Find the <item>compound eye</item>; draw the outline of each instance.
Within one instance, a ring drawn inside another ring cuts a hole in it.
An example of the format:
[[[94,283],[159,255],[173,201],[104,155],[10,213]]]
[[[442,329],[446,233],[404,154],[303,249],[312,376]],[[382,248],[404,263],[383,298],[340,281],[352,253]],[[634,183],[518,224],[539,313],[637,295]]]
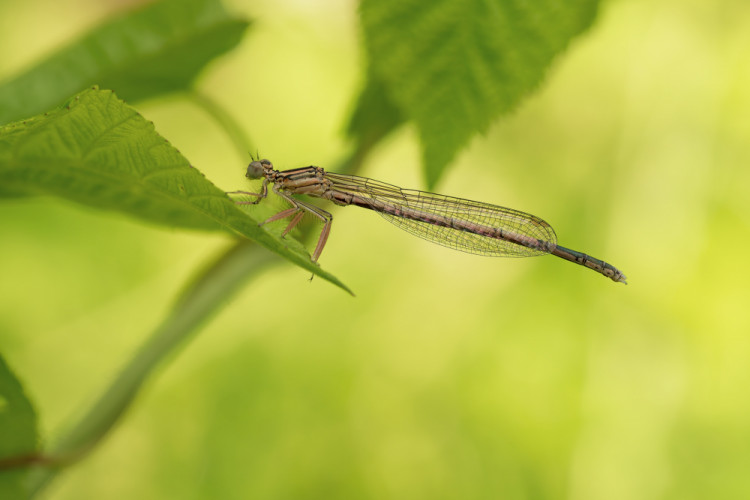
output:
[[[246,174],[246,177],[250,179],[259,179],[263,177],[264,167],[260,161],[254,161],[249,164]]]

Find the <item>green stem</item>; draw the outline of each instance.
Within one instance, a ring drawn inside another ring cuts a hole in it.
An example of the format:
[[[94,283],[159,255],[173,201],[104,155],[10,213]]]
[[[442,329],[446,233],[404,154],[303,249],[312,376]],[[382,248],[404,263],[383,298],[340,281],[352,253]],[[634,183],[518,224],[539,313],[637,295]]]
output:
[[[182,346],[201,325],[227,303],[229,298],[241,288],[249,278],[266,269],[266,263],[275,258],[274,254],[243,239],[232,247],[211,265],[191,284],[177,301],[171,312],[162,324],[149,338],[111,384],[76,424],[56,443],[44,452],[44,456],[58,467],[38,467],[29,474],[29,491],[31,497],[41,492],[65,466],[88,455],[121,418],[147,380],[164,360]]]
[[[187,94],[193,102],[199,106],[211,116],[225,131],[238,152],[241,158],[246,159],[248,154],[252,154],[253,148],[252,143],[239,124],[224,107],[205,94],[196,89],[192,89]]]

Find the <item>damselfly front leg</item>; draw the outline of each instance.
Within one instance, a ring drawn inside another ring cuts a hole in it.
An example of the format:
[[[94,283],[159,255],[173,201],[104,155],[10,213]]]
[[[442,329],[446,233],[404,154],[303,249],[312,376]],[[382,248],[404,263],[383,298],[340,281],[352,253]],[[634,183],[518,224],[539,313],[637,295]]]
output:
[[[267,191],[268,180],[264,179],[262,184],[261,193],[256,193],[244,191],[233,191],[225,193],[227,194],[237,194],[251,196],[255,197],[256,199],[252,201],[248,201],[242,200],[239,201],[235,200],[235,204],[240,205],[254,205],[259,203],[263,199],[267,197],[268,189]]]

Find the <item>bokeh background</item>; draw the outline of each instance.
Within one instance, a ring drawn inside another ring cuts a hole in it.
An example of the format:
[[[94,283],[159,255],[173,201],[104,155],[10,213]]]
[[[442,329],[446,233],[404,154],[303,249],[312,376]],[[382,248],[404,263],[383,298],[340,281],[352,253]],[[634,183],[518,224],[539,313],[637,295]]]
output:
[[[615,0],[604,2],[595,25],[556,61],[541,89],[462,153],[437,188],[439,192],[513,207],[539,215],[553,225],[562,244],[610,261],[629,276],[627,287],[555,258],[491,259],[458,253],[411,237],[372,213],[354,208],[339,210],[321,264],[355,290],[355,298],[291,265],[275,265],[254,280],[152,379],[123,422],[88,459],[63,474],[47,493],[50,499],[273,498],[467,498],[612,500],[750,498],[750,264],[750,4],[745,0]],[[233,242],[225,235],[177,232],[48,197],[0,202],[0,348],[36,404],[43,436],[53,438],[106,384],[159,323],[188,279]],[[198,87],[230,109],[258,147],[278,168],[336,165],[350,149],[342,131],[362,83],[364,65],[354,0],[225,2],[256,21],[241,45],[206,70]],[[4,0],[0,5],[0,78],[10,77],[127,4],[89,0]],[[183,98],[138,103],[139,110],[210,179],[226,190],[247,188],[243,174],[248,158],[239,157],[223,131],[202,110]],[[405,126],[374,150],[361,174],[406,187],[423,187],[415,129]]]

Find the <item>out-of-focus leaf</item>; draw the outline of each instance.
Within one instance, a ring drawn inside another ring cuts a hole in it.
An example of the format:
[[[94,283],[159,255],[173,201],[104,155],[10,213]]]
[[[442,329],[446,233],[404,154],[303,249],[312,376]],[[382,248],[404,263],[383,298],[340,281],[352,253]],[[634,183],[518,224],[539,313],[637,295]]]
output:
[[[24,499],[28,497],[25,487],[25,482],[28,471],[25,467],[8,467],[9,462],[35,454],[37,445],[37,428],[36,415],[31,403],[26,396],[22,386],[0,355],[0,462],[3,466],[0,470],[0,498],[9,500]]]
[[[314,264],[298,242],[273,235],[263,228],[247,213],[239,209],[227,195],[210,182],[155,130],[153,124],[147,121],[133,108],[120,101],[113,92],[94,88],[83,92],[70,99],[66,105],[42,116],[0,127],[0,182],[10,193],[24,192],[55,195],[88,205],[123,212],[151,222],[190,229],[224,229],[255,241],[302,267],[345,289],[344,285]]]
[[[229,15],[218,0],[166,0],[149,5],[106,22],[71,44],[62,48],[26,72],[0,85],[0,124],[35,115],[58,105],[71,95],[93,85],[113,89],[124,99],[132,101],[188,88],[197,74],[210,60],[234,47],[240,40],[249,21]]]
[[[372,73],[407,119],[415,122],[419,130],[428,185],[434,185],[446,166],[474,134],[485,132],[492,120],[514,108],[522,98],[538,86],[554,57],[564,49],[574,37],[590,26],[596,14],[598,0],[541,0],[534,2],[519,2],[514,0],[362,0],[360,14]]]
[[[361,160],[371,149],[375,145],[403,122],[405,118],[387,94],[386,89],[376,76],[369,72],[366,86],[360,95],[347,129],[348,136],[354,140],[356,149],[345,170],[354,170]]]

